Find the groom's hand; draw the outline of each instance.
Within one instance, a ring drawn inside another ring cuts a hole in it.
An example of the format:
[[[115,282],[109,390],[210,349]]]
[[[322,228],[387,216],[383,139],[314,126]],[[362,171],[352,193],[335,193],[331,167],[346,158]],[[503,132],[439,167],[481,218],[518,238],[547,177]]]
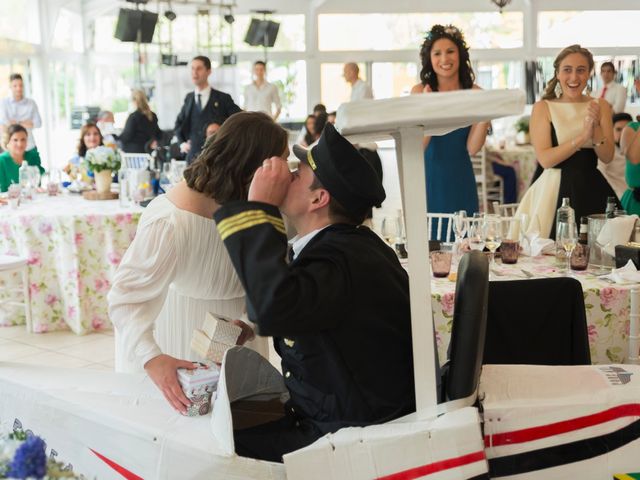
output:
[[[248,200],[266,203],[279,207],[283,202],[293,177],[286,161],[279,157],[272,157],[263,161],[262,166],[257,169],[255,173],[249,189]]]

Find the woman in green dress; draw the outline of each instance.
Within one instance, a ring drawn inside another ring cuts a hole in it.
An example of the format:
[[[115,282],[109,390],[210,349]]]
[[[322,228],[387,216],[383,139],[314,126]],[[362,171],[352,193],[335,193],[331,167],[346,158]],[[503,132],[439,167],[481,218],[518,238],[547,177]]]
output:
[[[630,122],[623,130],[620,141],[620,147],[622,152],[626,158],[625,177],[628,188],[624,193],[621,200],[622,207],[629,214],[640,214],[640,122]]]
[[[27,130],[22,126],[18,124],[13,124],[8,127],[5,136],[5,146],[6,150],[0,156],[0,192],[6,192],[12,183],[19,183],[19,167],[26,161],[29,166],[37,166],[42,174],[44,170],[41,166],[40,158],[36,148],[26,152],[27,140]]]

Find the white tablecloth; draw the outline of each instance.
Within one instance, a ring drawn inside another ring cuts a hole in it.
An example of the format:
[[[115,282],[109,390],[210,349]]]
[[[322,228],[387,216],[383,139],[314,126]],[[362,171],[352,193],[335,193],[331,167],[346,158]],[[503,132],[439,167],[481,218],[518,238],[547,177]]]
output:
[[[79,196],[65,194],[54,197],[39,194],[34,201],[22,205],[15,210],[5,206],[0,207],[0,254],[17,254],[28,258],[30,301],[33,331],[38,332],[65,329],[70,329],[79,334],[111,327],[108,317],[106,296],[115,270],[134,236],[142,208],[136,206],[121,208],[117,200],[107,201],[88,201]],[[24,323],[24,314],[19,310],[11,312],[0,312],[0,325],[12,325]],[[18,275],[13,279],[4,274],[0,281],[9,282],[18,281]]]

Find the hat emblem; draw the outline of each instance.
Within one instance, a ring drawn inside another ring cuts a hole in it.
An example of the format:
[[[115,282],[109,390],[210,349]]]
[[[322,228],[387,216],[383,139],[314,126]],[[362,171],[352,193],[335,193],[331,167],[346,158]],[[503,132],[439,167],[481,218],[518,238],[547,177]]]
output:
[[[311,150],[310,148],[307,152],[307,161],[310,167],[315,171],[317,168],[311,152]]]

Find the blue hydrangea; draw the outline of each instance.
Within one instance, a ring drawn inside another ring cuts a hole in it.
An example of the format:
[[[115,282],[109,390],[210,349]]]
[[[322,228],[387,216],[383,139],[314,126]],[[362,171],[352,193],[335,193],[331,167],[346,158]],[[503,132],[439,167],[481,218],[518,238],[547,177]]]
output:
[[[24,441],[18,448],[12,461],[9,466],[8,476],[12,478],[25,479],[29,477],[42,478],[46,475],[47,466],[46,468],[47,460],[45,450],[45,442],[39,437],[35,436],[31,436]]]

